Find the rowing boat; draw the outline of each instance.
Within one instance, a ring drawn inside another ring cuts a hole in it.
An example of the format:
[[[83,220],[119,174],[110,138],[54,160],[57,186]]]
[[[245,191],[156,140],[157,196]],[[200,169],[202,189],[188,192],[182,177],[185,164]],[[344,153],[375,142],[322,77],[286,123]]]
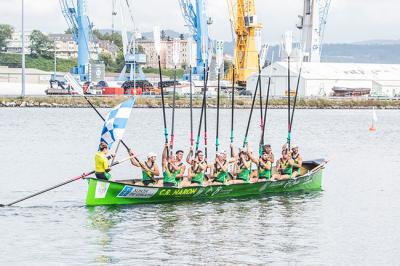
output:
[[[254,183],[223,185],[218,185],[187,187],[148,187],[136,185],[130,180],[111,181],[99,180],[95,178],[87,178],[88,182],[88,189],[86,201],[86,205],[91,206],[105,205],[150,204],[183,201],[205,200],[257,196],[272,193],[278,193],[321,190],[321,184],[323,172],[326,160],[315,160],[303,162],[302,175],[298,178],[282,181],[270,181]]]

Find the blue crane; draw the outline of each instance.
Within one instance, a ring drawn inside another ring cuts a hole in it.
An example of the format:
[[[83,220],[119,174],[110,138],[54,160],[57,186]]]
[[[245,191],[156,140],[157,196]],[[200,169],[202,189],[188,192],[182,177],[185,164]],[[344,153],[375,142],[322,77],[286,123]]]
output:
[[[191,0],[179,0],[183,17],[191,33],[196,44],[196,66],[192,66],[192,74],[196,75],[202,80],[204,79],[203,70],[204,65],[207,64],[208,59],[209,55],[210,41],[208,30],[208,25],[212,23],[211,19],[208,18],[206,12],[206,0],[195,0],[195,7]]]
[[[81,81],[89,81],[88,69],[90,56],[89,44],[90,36],[93,26],[89,19],[87,15],[86,0],[66,0],[59,0],[62,12],[67,22],[69,28],[72,32],[73,37],[78,46],[78,65],[72,69],[72,74],[79,75]]]

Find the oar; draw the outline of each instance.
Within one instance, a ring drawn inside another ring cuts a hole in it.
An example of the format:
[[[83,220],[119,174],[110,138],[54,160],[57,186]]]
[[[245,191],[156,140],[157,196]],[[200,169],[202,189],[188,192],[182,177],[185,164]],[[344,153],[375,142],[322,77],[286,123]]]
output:
[[[261,72],[261,66],[260,55],[258,55],[258,70],[259,88],[260,86],[259,92],[259,96],[260,114],[260,127],[262,133],[264,131],[264,127],[263,110],[262,93],[262,89]],[[259,154],[263,153],[262,152],[262,143],[260,143],[259,148]]]
[[[190,65],[189,79],[190,81],[190,143],[192,147],[194,144],[194,140],[193,123],[193,99],[192,82],[192,66]]]
[[[160,85],[162,104],[163,117],[164,129],[165,143],[168,144],[168,132],[166,119],[165,104],[164,94],[162,77],[161,66],[160,55],[158,55],[159,74]],[[167,154],[169,154],[169,151],[167,146]]]
[[[260,142],[263,146],[265,143],[265,138],[266,120],[268,110],[269,102],[270,88],[272,76],[272,64],[274,61],[274,52],[272,52],[271,67],[271,69],[269,75],[267,90],[267,95],[264,112],[264,115],[263,128]],[[260,157],[262,154],[261,152]]]
[[[253,112],[256,99],[258,89],[260,81],[260,79],[258,79],[257,82],[253,97],[252,102],[251,108],[248,121],[245,135],[243,143],[243,148],[245,148],[248,142],[248,137],[249,129]]]
[[[173,151],[174,141],[174,131],[175,115],[176,97],[176,66],[175,64],[174,71],[174,77],[173,94],[173,100],[172,117],[170,142],[170,146],[171,152]]]
[[[266,120],[268,108],[269,102],[270,89],[271,79],[271,75],[268,80],[267,93],[266,103],[265,104],[263,125],[262,132],[261,136],[260,145],[263,146],[265,142],[264,141],[266,125]],[[260,155],[261,156],[262,154],[262,149]]]
[[[205,158],[207,161],[208,153],[208,149],[207,144],[208,146],[207,126],[207,89],[209,73],[209,67],[207,64],[207,70],[205,78],[204,87],[204,126],[204,142]]]
[[[299,86],[301,77],[302,69],[302,65],[299,70],[299,71],[296,87],[296,91],[295,96],[294,103],[292,111],[291,119],[290,123],[290,127],[289,134],[291,135],[292,128],[294,115],[296,107],[298,95]]]
[[[291,114],[290,110],[291,108],[290,101],[291,91],[291,87],[290,80],[291,82],[290,71],[290,56],[288,56],[288,103],[287,101],[288,109],[288,134],[287,139],[288,147],[286,148],[290,149],[291,135]]]
[[[26,200],[42,194],[55,189],[57,188],[73,182],[79,180],[95,173],[95,171],[90,171],[92,172],[85,173],[79,176],[77,176],[73,178],[51,187],[40,191],[30,195],[18,200],[12,202],[7,204],[0,204],[0,207],[11,206],[15,204]],[[110,167],[110,168],[122,163],[126,161],[131,159],[131,157],[128,157],[124,159],[123,160],[114,162]]]
[[[220,110],[220,67],[218,67],[218,73],[217,90],[217,115],[216,132],[216,144],[215,142],[216,148],[216,152],[220,151],[219,150],[219,128]]]
[[[234,140],[234,116],[235,98],[234,99],[235,91],[235,66],[236,65],[232,64],[232,84],[231,101],[231,128],[230,139],[230,143],[233,144]],[[231,158],[233,155],[233,151],[231,148]]]
[[[199,148],[200,139],[202,123],[204,112],[204,108],[206,101],[206,95],[204,90],[203,95],[202,106],[201,110],[199,126],[198,127],[198,131],[196,141],[196,147],[195,151],[197,152]],[[205,68],[205,63],[204,66],[204,78],[206,73]]]
[[[292,32],[286,32],[285,37],[285,49],[288,59],[288,107],[288,132],[287,141],[288,147],[286,148],[290,149],[291,135],[290,131],[291,125],[291,111],[290,113],[291,106],[290,102],[291,96],[291,83],[290,62],[292,50],[293,38]]]

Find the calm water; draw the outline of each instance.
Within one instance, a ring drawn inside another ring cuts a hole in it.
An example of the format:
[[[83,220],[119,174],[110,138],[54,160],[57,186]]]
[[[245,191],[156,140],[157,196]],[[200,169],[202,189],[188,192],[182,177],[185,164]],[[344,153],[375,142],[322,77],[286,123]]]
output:
[[[400,123],[400,111],[378,111],[379,120],[377,133],[367,132],[372,112],[357,110],[299,110],[295,116],[294,137],[306,159],[327,158],[330,162],[324,173],[323,191],[309,194],[286,195],[242,200],[122,207],[101,207],[89,208],[84,205],[86,189],[85,181],[79,181],[12,207],[0,208],[0,265],[46,265],[67,264],[74,265],[197,264],[252,265],[269,263],[287,265],[399,265],[400,253],[400,146],[399,141]],[[92,168],[93,154],[96,150],[102,123],[91,109],[0,109],[0,148],[1,154],[0,203],[7,203],[43,188],[70,178]],[[126,142],[136,150],[142,159],[150,150],[160,154],[163,140],[161,110],[135,109],[126,134]],[[266,135],[276,154],[285,141],[286,111],[272,110],[269,115],[269,128]],[[189,131],[188,110],[177,110],[177,148],[187,147]],[[248,111],[238,111],[236,121],[236,138],[239,143],[243,138]],[[113,171],[115,176],[128,179],[139,173],[126,163]],[[225,148],[228,142],[229,109],[222,113],[221,137]],[[214,142],[215,111],[209,110],[210,143]],[[253,121],[251,140],[255,149],[259,134],[257,122]],[[120,159],[126,154],[121,149]],[[260,112],[254,112],[256,119]]]

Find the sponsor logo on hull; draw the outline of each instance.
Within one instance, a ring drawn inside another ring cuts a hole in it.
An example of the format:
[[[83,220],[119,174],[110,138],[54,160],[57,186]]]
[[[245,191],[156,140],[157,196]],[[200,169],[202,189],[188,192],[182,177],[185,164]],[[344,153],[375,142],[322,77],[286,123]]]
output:
[[[121,191],[117,196],[117,197],[122,198],[150,198],[156,194],[159,188],[136,187],[132,187],[132,186],[125,185],[123,189]]]

